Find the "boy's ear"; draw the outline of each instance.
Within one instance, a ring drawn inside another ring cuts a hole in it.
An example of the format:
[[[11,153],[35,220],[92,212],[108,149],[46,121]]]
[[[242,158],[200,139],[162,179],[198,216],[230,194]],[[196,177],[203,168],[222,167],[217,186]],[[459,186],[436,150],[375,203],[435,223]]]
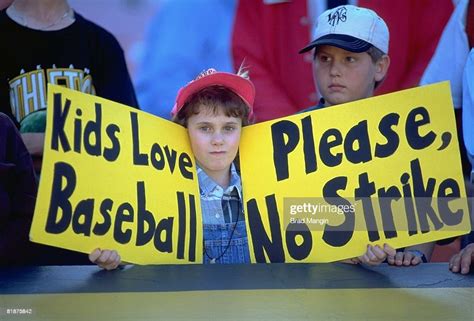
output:
[[[383,55],[375,64],[376,69],[375,74],[375,81],[378,82],[384,79],[387,73],[390,63],[390,59],[388,55]]]

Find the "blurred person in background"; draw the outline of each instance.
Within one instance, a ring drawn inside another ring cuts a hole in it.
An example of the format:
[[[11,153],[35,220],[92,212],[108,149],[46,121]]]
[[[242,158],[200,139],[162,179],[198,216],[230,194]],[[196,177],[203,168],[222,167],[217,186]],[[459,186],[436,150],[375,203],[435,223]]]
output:
[[[37,172],[39,173],[44,146],[45,112],[47,101],[47,83],[52,83],[90,94],[96,95],[134,107],[139,107],[120,45],[112,34],[78,14],[71,8],[66,0],[14,0],[6,10],[0,11],[0,29],[2,33],[0,69],[0,111],[10,116],[17,124],[21,124],[20,130],[26,146],[33,158]]]
[[[144,50],[141,63],[139,65],[136,84],[137,94],[140,105],[143,110],[166,119],[170,119],[170,110],[174,103],[175,94],[182,85],[192,80],[196,75],[210,66],[224,72],[232,72],[233,68],[230,48],[232,28],[234,20],[236,0],[165,0],[158,9],[155,16],[150,24],[144,43]]]
[[[453,102],[457,125],[460,151],[466,186],[466,191],[470,201],[471,211],[471,225],[474,225],[474,220],[472,204],[472,198],[474,194],[474,173],[473,169],[474,161],[474,34],[474,0],[460,0],[442,34],[435,53],[422,77],[420,84],[422,85],[449,80],[451,87]],[[474,252],[474,232],[460,237],[460,244],[452,243],[453,239],[437,242],[441,245],[449,244],[458,251],[460,245],[461,251],[453,255],[450,261],[450,270],[454,272],[468,273],[470,269],[471,259]]]
[[[8,8],[0,11],[0,22],[1,38],[0,51],[2,55],[0,62],[0,111],[8,116],[18,127],[21,123],[22,140],[35,162],[35,168],[39,172],[43,153],[45,124],[45,110],[47,106],[47,83],[52,83],[90,94],[96,95],[134,107],[138,105],[121,46],[112,34],[83,17],[72,9],[67,0],[14,0]],[[31,261],[41,265],[50,264],[89,264],[89,259],[84,254],[31,243],[33,247]],[[14,235],[27,240],[30,224],[25,221],[15,221],[20,226],[10,230]],[[9,161],[1,170],[1,175],[9,175],[5,182],[22,180],[21,174],[12,169]],[[36,189],[36,182],[28,176],[29,180],[24,179],[19,192],[29,195],[31,191]],[[30,208],[27,215],[20,215],[25,218],[33,212]],[[2,208],[2,215],[9,212]],[[22,148],[22,144],[17,141],[18,148]],[[6,204],[2,198],[1,205]],[[21,247],[19,242],[18,251]]]
[[[0,112],[0,266],[23,264],[27,262],[31,254],[29,250],[31,245],[28,238],[28,234],[31,223],[36,197],[37,186],[31,158],[14,123],[9,117]]]
[[[472,131],[474,119],[474,111],[463,107],[463,75],[470,51],[474,45],[474,1],[464,0],[460,0],[448,23],[445,28],[441,37],[435,53],[432,58],[421,79],[420,85],[424,85],[442,81],[450,80],[450,82],[459,136],[460,147],[463,164],[463,174],[469,179],[472,167],[468,159],[468,155],[471,154],[471,161],[474,157],[474,134]]]

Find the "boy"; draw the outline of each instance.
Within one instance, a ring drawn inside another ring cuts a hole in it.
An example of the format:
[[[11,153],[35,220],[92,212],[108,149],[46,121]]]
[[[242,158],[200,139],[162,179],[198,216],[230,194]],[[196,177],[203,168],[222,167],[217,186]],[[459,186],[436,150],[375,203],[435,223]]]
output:
[[[299,52],[304,53],[314,49],[313,70],[313,77],[318,90],[322,97],[318,105],[304,110],[304,112],[363,99],[373,96],[374,91],[386,76],[390,63],[390,59],[388,55],[389,43],[389,31],[385,22],[372,10],[349,5],[344,5],[326,11],[319,16],[316,27],[314,40]],[[430,257],[433,245],[431,244],[407,248],[405,252],[396,253],[391,247],[386,245],[383,249],[378,246],[373,247],[369,245],[366,254],[356,259],[350,260],[354,263],[359,261],[368,264],[378,264],[388,258],[388,264],[405,265],[415,265],[427,260],[425,254]]]
[[[299,52],[304,53],[314,49],[313,70],[313,76],[317,87],[322,96],[318,105],[304,111],[340,104],[371,97],[375,89],[385,77],[391,60],[388,55],[389,37],[389,31],[387,25],[374,11],[349,5],[345,5],[328,10],[318,17],[314,40]]]

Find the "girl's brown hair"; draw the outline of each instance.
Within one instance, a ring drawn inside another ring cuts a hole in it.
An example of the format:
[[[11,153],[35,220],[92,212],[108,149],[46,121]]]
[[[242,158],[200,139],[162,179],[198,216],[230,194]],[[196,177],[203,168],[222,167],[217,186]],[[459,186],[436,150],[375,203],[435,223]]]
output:
[[[250,122],[248,118],[250,110],[246,103],[237,94],[225,87],[216,85],[214,86],[207,87],[191,95],[180,110],[171,120],[186,127],[187,127],[187,121],[191,116],[199,113],[202,108],[207,108],[213,112],[216,116],[221,109],[226,116],[240,118],[242,121],[242,126],[248,125]]]

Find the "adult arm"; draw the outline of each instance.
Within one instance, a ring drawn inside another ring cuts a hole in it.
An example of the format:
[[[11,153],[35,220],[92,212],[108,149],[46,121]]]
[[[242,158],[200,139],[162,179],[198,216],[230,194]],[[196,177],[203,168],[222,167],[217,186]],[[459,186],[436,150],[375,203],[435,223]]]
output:
[[[14,123],[5,115],[0,113],[0,136],[1,140],[0,147],[0,259],[0,265],[9,264],[23,263],[28,257],[29,240],[28,236],[35,204],[37,189],[37,185],[31,159],[29,154]]]

